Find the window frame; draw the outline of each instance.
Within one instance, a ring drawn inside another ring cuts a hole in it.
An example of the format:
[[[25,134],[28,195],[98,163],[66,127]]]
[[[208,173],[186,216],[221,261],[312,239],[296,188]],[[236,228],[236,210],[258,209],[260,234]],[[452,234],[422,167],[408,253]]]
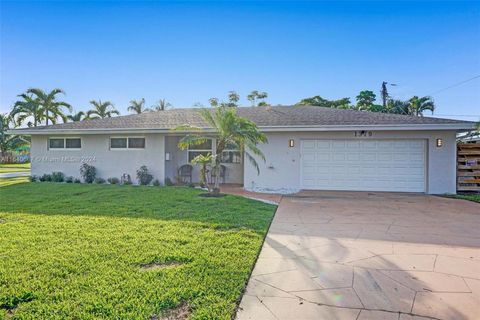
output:
[[[145,150],[147,145],[145,136],[110,136],[108,142],[109,150],[112,151],[119,151],[138,150]],[[144,147],[142,148],[133,148],[129,147],[130,143],[129,140],[131,138],[135,138],[144,139]],[[126,139],[126,147],[124,148],[112,148],[111,141],[111,139]]]
[[[83,145],[82,138],[80,137],[72,137],[68,136],[52,137],[49,136],[47,139],[47,150],[50,151],[75,151],[82,150]],[[67,148],[67,145],[66,140],[69,139],[79,139],[80,141],[80,148]],[[53,140],[51,139],[63,140],[63,147],[61,148],[52,148],[50,145],[50,140]]]
[[[190,156],[190,152],[202,152],[209,153],[213,155],[213,151],[214,143],[213,138],[209,138],[205,140],[209,141],[207,140],[211,141],[211,148],[209,149],[191,149],[189,145],[187,148],[187,162],[190,163],[191,163]]]
[[[225,164],[241,164],[242,162],[242,155],[240,150],[236,149],[224,149],[221,156],[220,155],[221,160],[220,163]],[[223,153],[225,153],[226,152],[237,152],[240,160],[237,162],[224,162],[222,161],[223,157]]]

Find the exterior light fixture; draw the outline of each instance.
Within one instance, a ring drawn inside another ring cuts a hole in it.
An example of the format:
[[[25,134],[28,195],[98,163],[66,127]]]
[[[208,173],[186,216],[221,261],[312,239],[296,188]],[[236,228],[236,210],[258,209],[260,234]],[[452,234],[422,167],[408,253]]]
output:
[[[289,147],[294,147],[294,139],[290,139],[289,142]]]
[[[436,141],[436,147],[439,148],[443,147],[443,139],[439,138],[437,138]]]

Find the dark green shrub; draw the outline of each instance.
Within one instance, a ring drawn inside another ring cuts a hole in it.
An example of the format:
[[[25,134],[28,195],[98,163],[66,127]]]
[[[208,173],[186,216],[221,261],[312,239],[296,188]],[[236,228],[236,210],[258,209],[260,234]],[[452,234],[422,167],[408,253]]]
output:
[[[130,180],[126,180],[122,183],[125,185],[132,185],[132,181]]]
[[[120,183],[126,185],[131,185],[132,183],[131,178],[129,174],[124,173],[121,178]]]
[[[95,167],[90,165],[86,163],[83,163],[80,168],[80,173],[82,177],[86,183],[93,183],[95,180],[96,175],[96,171]]]
[[[33,176],[29,176],[29,180],[30,182],[34,182],[38,181],[39,177],[35,176],[37,175],[31,175]]]
[[[102,178],[99,177],[95,179],[95,183],[98,184],[102,184],[106,183],[106,180]]]
[[[75,179],[71,176],[69,176],[65,178],[65,182],[68,183],[72,183],[74,180]]]
[[[194,188],[195,186],[195,184],[194,183],[190,183],[187,185],[191,188]]]
[[[156,178],[153,182],[153,186],[157,186],[157,187],[161,186],[161,184],[159,180],[157,179]]]
[[[77,178],[75,178],[73,182],[75,183],[79,183],[77,184],[81,183],[81,180]]]
[[[64,182],[65,178],[64,174],[61,172],[52,172],[51,177],[53,182]]]
[[[108,183],[113,184],[118,184],[120,182],[118,178],[114,177],[109,178],[107,179]]]
[[[48,182],[52,181],[52,176],[49,174],[43,174],[39,179],[39,181],[44,182]]]
[[[140,185],[149,185],[153,179],[153,177],[148,171],[147,167],[144,165],[143,165],[136,171],[137,175],[137,180],[138,180]]]
[[[168,186],[173,186],[174,184],[171,179],[167,177],[165,180],[165,185]]]

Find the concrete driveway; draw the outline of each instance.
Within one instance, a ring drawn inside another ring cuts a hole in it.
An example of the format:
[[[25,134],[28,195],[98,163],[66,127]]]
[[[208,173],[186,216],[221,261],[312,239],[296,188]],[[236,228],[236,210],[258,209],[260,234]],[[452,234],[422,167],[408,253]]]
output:
[[[446,319],[480,319],[480,204],[461,200],[414,194],[351,192],[303,192],[298,195],[282,199],[243,297],[236,319],[346,319],[359,320],[388,319],[397,320]]]

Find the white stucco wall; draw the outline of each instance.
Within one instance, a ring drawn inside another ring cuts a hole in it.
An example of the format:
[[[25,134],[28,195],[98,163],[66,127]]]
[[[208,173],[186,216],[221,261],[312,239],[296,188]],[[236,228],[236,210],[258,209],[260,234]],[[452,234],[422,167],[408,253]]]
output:
[[[371,137],[356,138],[351,130],[347,132],[301,132],[267,133],[269,143],[260,145],[260,149],[265,153],[266,163],[258,159],[261,174],[257,175],[256,169],[246,160],[244,170],[244,186],[246,190],[277,193],[292,193],[301,190],[300,171],[300,148],[302,139],[427,139],[427,166],[426,171],[427,179],[426,192],[430,194],[456,193],[456,131],[373,131]],[[436,148],[436,138],[442,138],[445,145],[441,148]],[[287,145],[290,139],[294,139],[296,145],[291,148]]]
[[[97,172],[97,176],[106,179],[112,177],[120,178],[122,174],[126,173],[131,176],[132,182],[137,183],[136,175],[136,171],[141,165],[146,165],[151,174],[162,183],[164,182],[165,173],[164,156],[165,154],[164,135],[158,134],[145,134],[143,135],[132,135],[130,136],[145,137],[145,149],[137,150],[110,150],[109,145],[109,141],[110,135],[93,135],[73,136],[82,138],[82,146],[81,150],[48,150],[47,145],[48,138],[53,136],[32,136],[31,151],[31,174],[37,176],[56,171],[62,172],[67,176],[80,177],[79,170],[83,160],[95,167]]]

